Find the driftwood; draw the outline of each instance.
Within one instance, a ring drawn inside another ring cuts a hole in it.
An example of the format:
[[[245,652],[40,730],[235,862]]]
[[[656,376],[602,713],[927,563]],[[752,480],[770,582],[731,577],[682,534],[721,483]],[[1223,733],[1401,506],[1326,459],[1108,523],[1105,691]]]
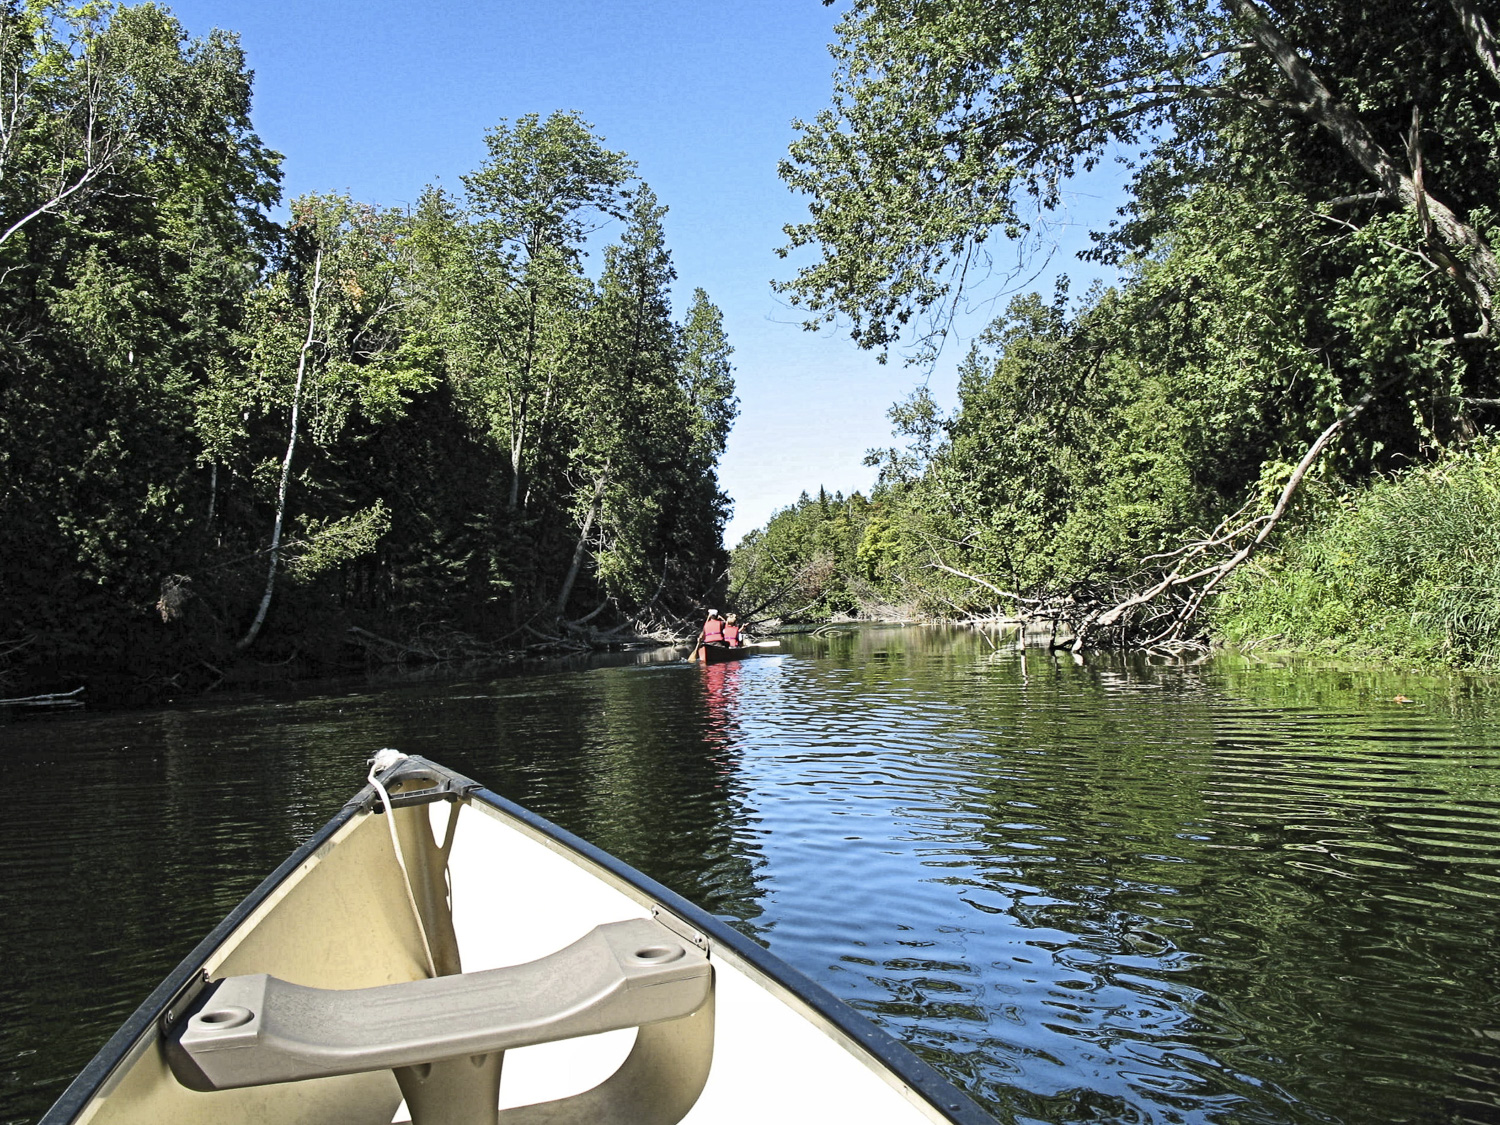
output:
[[[433,664],[469,661],[490,661],[514,659],[518,655],[515,650],[497,642],[485,642],[456,630],[443,630],[400,641],[384,637],[357,626],[351,626],[347,631],[350,640],[364,648],[368,657],[376,662],[386,664],[429,663]]]
[[[409,658],[414,658],[424,661],[434,661],[441,659],[428,648],[389,639],[357,626],[350,626],[348,630],[349,635],[365,647],[379,647],[390,653],[395,658],[395,662],[400,663]]]
[[[64,693],[53,693],[6,699],[0,699],[0,706],[19,707],[42,709],[76,709],[84,707],[84,701],[81,697],[85,690],[85,686],[80,686],[72,691]]]

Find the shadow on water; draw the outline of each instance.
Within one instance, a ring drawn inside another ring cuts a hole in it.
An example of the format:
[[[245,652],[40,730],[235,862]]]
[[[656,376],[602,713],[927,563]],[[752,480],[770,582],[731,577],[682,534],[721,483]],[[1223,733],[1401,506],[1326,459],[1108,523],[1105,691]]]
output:
[[[358,786],[370,750],[391,745],[459,768],[607,849],[752,934],[880,1022],[984,1101],[1001,1120],[1171,1122],[1493,1121],[1500,1115],[1500,954],[1493,937],[1500,882],[1500,708],[1492,682],[1416,677],[1224,656],[1190,669],[1122,659],[1075,663],[967,630],[864,628],[789,639],[782,652],[709,667],[662,662],[502,677],[481,675],[327,686],[314,693],[0,727],[9,787],[3,840],[8,908],[0,914],[0,1122],[30,1122],[175,960]]]

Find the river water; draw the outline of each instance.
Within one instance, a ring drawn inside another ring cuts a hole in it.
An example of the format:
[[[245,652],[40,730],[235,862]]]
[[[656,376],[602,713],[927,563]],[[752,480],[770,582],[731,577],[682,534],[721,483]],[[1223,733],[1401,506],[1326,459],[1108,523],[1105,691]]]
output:
[[[1007,1122],[1496,1122],[1500,1110],[1500,688],[1492,681],[1412,677],[1223,656],[1191,669],[1109,658],[1082,665],[966,631],[874,628],[788,642],[781,653],[708,668],[658,660],[546,674],[327,685],[297,695],[241,697],[156,710],[0,725],[0,758],[6,769],[0,938],[0,1123],[33,1122],[115,1027],[211,926],[360,785],[370,751],[390,745],[455,767],[598,844],[745,930],[893,1032]]]

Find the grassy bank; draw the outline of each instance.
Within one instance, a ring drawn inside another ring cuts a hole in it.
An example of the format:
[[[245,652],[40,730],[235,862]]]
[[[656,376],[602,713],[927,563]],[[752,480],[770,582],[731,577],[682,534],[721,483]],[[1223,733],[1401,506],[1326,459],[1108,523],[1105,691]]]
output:
[[[1433,465],[1412,469],[1352,494],[1288,540],[1281,550],[1240,571],[1214,608],[1215,631],[1230,642],[1330,652],[1430,666],[1468,667],[1483,670],[1500,669],[1500,442],[1477,443]]]
[[[1281,535],[1279,548],[1259,554],[1226,584],[1211,609],[1212,635],[1229,645],[1329,655],[1432,669],[1500,670],[1500,441],[1478,441],[1431,464],[1377,479],[1366,487],[1303,497],[1303,518]],[[805,495],[743,541],[735,551],[732,586],[736,608],[745,613],[813,623],[844,615],[870,620],[936,621],[965,619],[1016,608],[995,587],[1002,578],[992,570],[971,578],[937,565],[917,509],[906,495],[888,490],[876,496]]]

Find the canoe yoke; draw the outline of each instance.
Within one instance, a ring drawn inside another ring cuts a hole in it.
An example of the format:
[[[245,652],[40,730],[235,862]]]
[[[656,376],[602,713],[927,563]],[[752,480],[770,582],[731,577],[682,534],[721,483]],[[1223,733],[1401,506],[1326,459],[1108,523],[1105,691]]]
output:
[[[213,1091],[388,1069],[394,1070],[416,1125],[546,1121],[600,1121],[677,1122],[691,1107],[705,1082],[712,1053],[712,970],[706,953],[652,918],[602,924],[569,946],[529,964],[352,990],[309,989],[263,974],[230,977],[210,985],[165,1042],[168,1060],[177,1079],[194,1090]],[[496,1113],[504,1050],[638,1026],[637,1044],[615,1075],[589,1092],[553,1102]]]

